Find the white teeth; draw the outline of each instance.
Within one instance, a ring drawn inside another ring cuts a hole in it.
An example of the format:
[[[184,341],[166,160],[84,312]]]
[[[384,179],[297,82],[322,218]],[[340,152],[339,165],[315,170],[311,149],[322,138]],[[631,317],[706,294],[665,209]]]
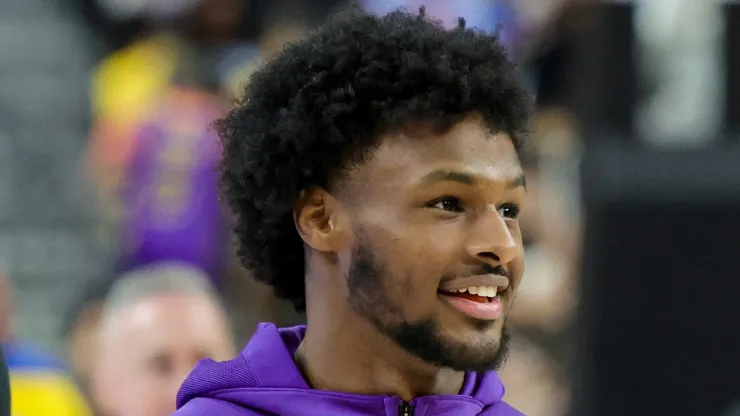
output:
[[[472,287],[457,289],[456,292],[461,293],[468,293],[491,298],[497,296],[497,287],[483,286],[478,286],[476,287]]]
[[[497,287],[481,286],[476,287],[471,287],[466,289],[469,293],[491,298],[497,296]]]

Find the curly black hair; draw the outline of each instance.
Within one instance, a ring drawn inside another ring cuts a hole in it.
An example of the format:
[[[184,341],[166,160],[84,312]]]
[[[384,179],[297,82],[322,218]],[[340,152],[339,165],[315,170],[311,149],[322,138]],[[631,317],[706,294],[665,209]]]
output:
[[[381,17],[365,13],[355,7],[339,13],[303,40],[286,46],[283,51],[253,74],[244,97],[226,117],[215,123],[224,147],[220,182],[223,195],[235,214],[236,224],[237,254],[256,279],[272,286],[277,296],[290,300],[298,312],[305,312],[304,259],[303,244],[294,226],[292,210],[301,190],[314,186],[328,187],[332,172],[347,166],[376,145],[380,134],[413,122],[426,122],[442,133],[472,113],[480,114],[491,131],[508,133],[519,151],[526,134],[532,100],[521,84],[517,72],[496,35],[465,27],[464,19],[460,19],[457,28],[450,30],[426,16],[422,8],[418,14],[400,10]]]

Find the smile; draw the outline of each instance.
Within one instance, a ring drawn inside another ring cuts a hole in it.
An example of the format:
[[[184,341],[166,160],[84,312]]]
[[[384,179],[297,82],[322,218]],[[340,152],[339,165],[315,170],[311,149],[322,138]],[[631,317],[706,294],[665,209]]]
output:
[[[464,314],[473,318],[484,320],[494,320],[500,318],[503,311],[501,299],[498,293],[498,288],[494,286],[479,286],[449,291],[439,291],[438,294],[443,301]]]

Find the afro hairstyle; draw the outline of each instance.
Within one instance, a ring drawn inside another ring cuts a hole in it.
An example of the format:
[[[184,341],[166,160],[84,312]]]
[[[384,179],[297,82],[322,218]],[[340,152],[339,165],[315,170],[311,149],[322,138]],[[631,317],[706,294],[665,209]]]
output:
[[[220,183],[223,196],[235,215],[235,234],[239,259],[256,279],[272,286],[277,296],[291,301],[298,312],[305,312],[304,247],[293,221],[293,208],[302,190],[315,186],[329,187],[332,173],[354,164],[375,147],[381,134],[412,123],[425,123],[442,133],[473,113],[480,115],[491,132],[504,132],[511,137],[518,151],[527,132],[532,102],[497,35],[469,28],[461,17],[456,28],[448,30],[439,22],[427,17],[422,7],[418,14],[399,10],[381,17],[367,13],[355,6],[343,10],[301,41],[290,44],[253,74],[242,99],[226,117],[216,122],[222,145],[223,156],[220,167]]]

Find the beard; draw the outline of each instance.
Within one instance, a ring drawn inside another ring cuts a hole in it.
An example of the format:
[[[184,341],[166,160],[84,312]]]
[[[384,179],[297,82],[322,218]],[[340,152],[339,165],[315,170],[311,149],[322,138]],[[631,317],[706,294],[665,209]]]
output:
[[[444,338],[437,322],[431,318],[414,321],[405,320],[401,305],[394,304],[389,296],[390,290],[385,286],[386,268],[363,238],[359,238],[353,252],[348,278],[349,305],[362,317],[368,320],[382,333],[403,349],[412,355],[428,363],[441,368],[448,368],[458,371],[488,371],[501,369],[508,355],[510,336],[508,329],[504,326],[499,343],[485,348],[474,348],[464,343]],[[495,322],[470,319],[475,329],[482,331],[488,329]]]

